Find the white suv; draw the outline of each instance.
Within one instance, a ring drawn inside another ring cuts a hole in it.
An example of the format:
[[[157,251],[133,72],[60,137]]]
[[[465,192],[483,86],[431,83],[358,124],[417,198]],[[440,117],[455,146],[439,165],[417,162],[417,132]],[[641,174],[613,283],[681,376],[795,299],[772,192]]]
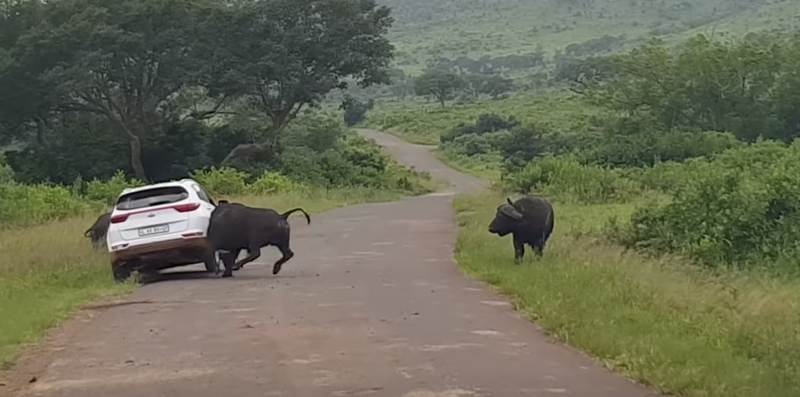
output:
[[[218,261],[206,238],[210,216],[216,205],[211,197],[196,181],[188,179],[178,181],[155,184],[142,187],[125,189],[119,196],[110,217],[110,224],[106,238],[115,280],[121,282],[130,277],[133,270],[142,273],[153,273],[163,269],[203,262],[208,272],[218,271]]]

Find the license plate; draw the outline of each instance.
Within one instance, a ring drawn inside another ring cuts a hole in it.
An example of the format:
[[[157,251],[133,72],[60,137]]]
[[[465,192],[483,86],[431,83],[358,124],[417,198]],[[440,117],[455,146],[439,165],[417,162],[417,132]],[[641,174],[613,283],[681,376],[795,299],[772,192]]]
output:
[[[138,233],[140,237],[152,235],[156,234],[160,234],[169,232],[169,225],[160,225],[151,227],[146,228],[138,229]]]

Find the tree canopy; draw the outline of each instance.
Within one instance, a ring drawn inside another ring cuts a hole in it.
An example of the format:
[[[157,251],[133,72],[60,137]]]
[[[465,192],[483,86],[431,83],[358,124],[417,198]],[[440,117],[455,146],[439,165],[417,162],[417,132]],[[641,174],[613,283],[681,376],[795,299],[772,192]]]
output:
[[[389,81],[388,66],[395,51],[385,36],[393,21],[388,8],[377,5],[374,0],[244,0],[228,3],[203,0],[67,0],[46,3],[38,0],[5,4],[0,17],[0,142],[22,141],[29,156],[65,144],[76,125],[91,126],[91,133],[81,139],[103,145],[127,145],[129,153],[129,169],[136,178],[148,181],[147,148],[157,148],[179,130],[189,138],[201,130],[183,124],[223,117],[250,117],[254,112],[270,123],[234,145],[220,161],[221,165],[249,155],[272,156],[280,151],[280,134],[304,107],[316,106],[329,91],[345,87],[347,78],[363,86]]]
[[[416,94],[420,96],[430,96],[434,98],[444,107],[447,100],[453,99],[456,93],[465,86],[465,82],[463,78],[457,74],[447,71],[436,69],[430,69],[420,76],[414,82],[414,89]]]

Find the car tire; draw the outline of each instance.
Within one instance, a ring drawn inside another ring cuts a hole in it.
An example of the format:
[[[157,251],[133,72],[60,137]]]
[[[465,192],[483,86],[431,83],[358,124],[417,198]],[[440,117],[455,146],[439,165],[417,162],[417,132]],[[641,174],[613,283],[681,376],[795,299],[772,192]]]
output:
[[[205,257],[204,264],[207,272],[215,274],[219,273],[220,265],[220,261],[219,256],[217,252],[208,253]]]
[[[126,263],[122,262],[112,262],[112,270],[115,282],[119,283],[123,283],[131,277],[132,273],[129,267]]]

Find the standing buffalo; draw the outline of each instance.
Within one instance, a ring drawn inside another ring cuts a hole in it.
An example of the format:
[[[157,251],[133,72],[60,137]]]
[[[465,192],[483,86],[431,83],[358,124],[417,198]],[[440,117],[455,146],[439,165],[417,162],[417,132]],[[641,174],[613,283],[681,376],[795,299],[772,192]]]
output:
[[[94,249],[98,249],[105,244],[105,240],[110,224],[110,220],[111,212],[106,212],[108,213],[101,214],[96,220],[91,227],[84,232],[84,236],[91,239],[91,243]]]
[[[495,217],[489,226],[489,232],[502,237],[510,233],[512,234],[515,253],[515,263],[520,263],[524,255],[524,245],[528,244],[533,248],[536,255],[541,256],[554,226],[554,212],[552,206],[546,199],[537,197],[523,197],[514,202],[507,198],[507,203],[498,206]]]
[[[271,245],[275,246],[281,251],[282,257],[273,265],[273,274],[277,274],[281,269],[282,265],[293,257],[294,253],[290,248],[290,226],[287,220],[292,213],[300,211],[305,215],[306,220],[310,225],[310,216],[301,208],[295,208],[280,214],[271,209],[249,207],[238,203],[230,203],[226,201],[220,201],[210,217],[207,237],[214,251],[227,251],[219,254],[225,266],[223,277],[232,277],[232,271],[260,257],[262,248]],[[243,259],[236,261],[239,251],[247,249],[248,255]]]

